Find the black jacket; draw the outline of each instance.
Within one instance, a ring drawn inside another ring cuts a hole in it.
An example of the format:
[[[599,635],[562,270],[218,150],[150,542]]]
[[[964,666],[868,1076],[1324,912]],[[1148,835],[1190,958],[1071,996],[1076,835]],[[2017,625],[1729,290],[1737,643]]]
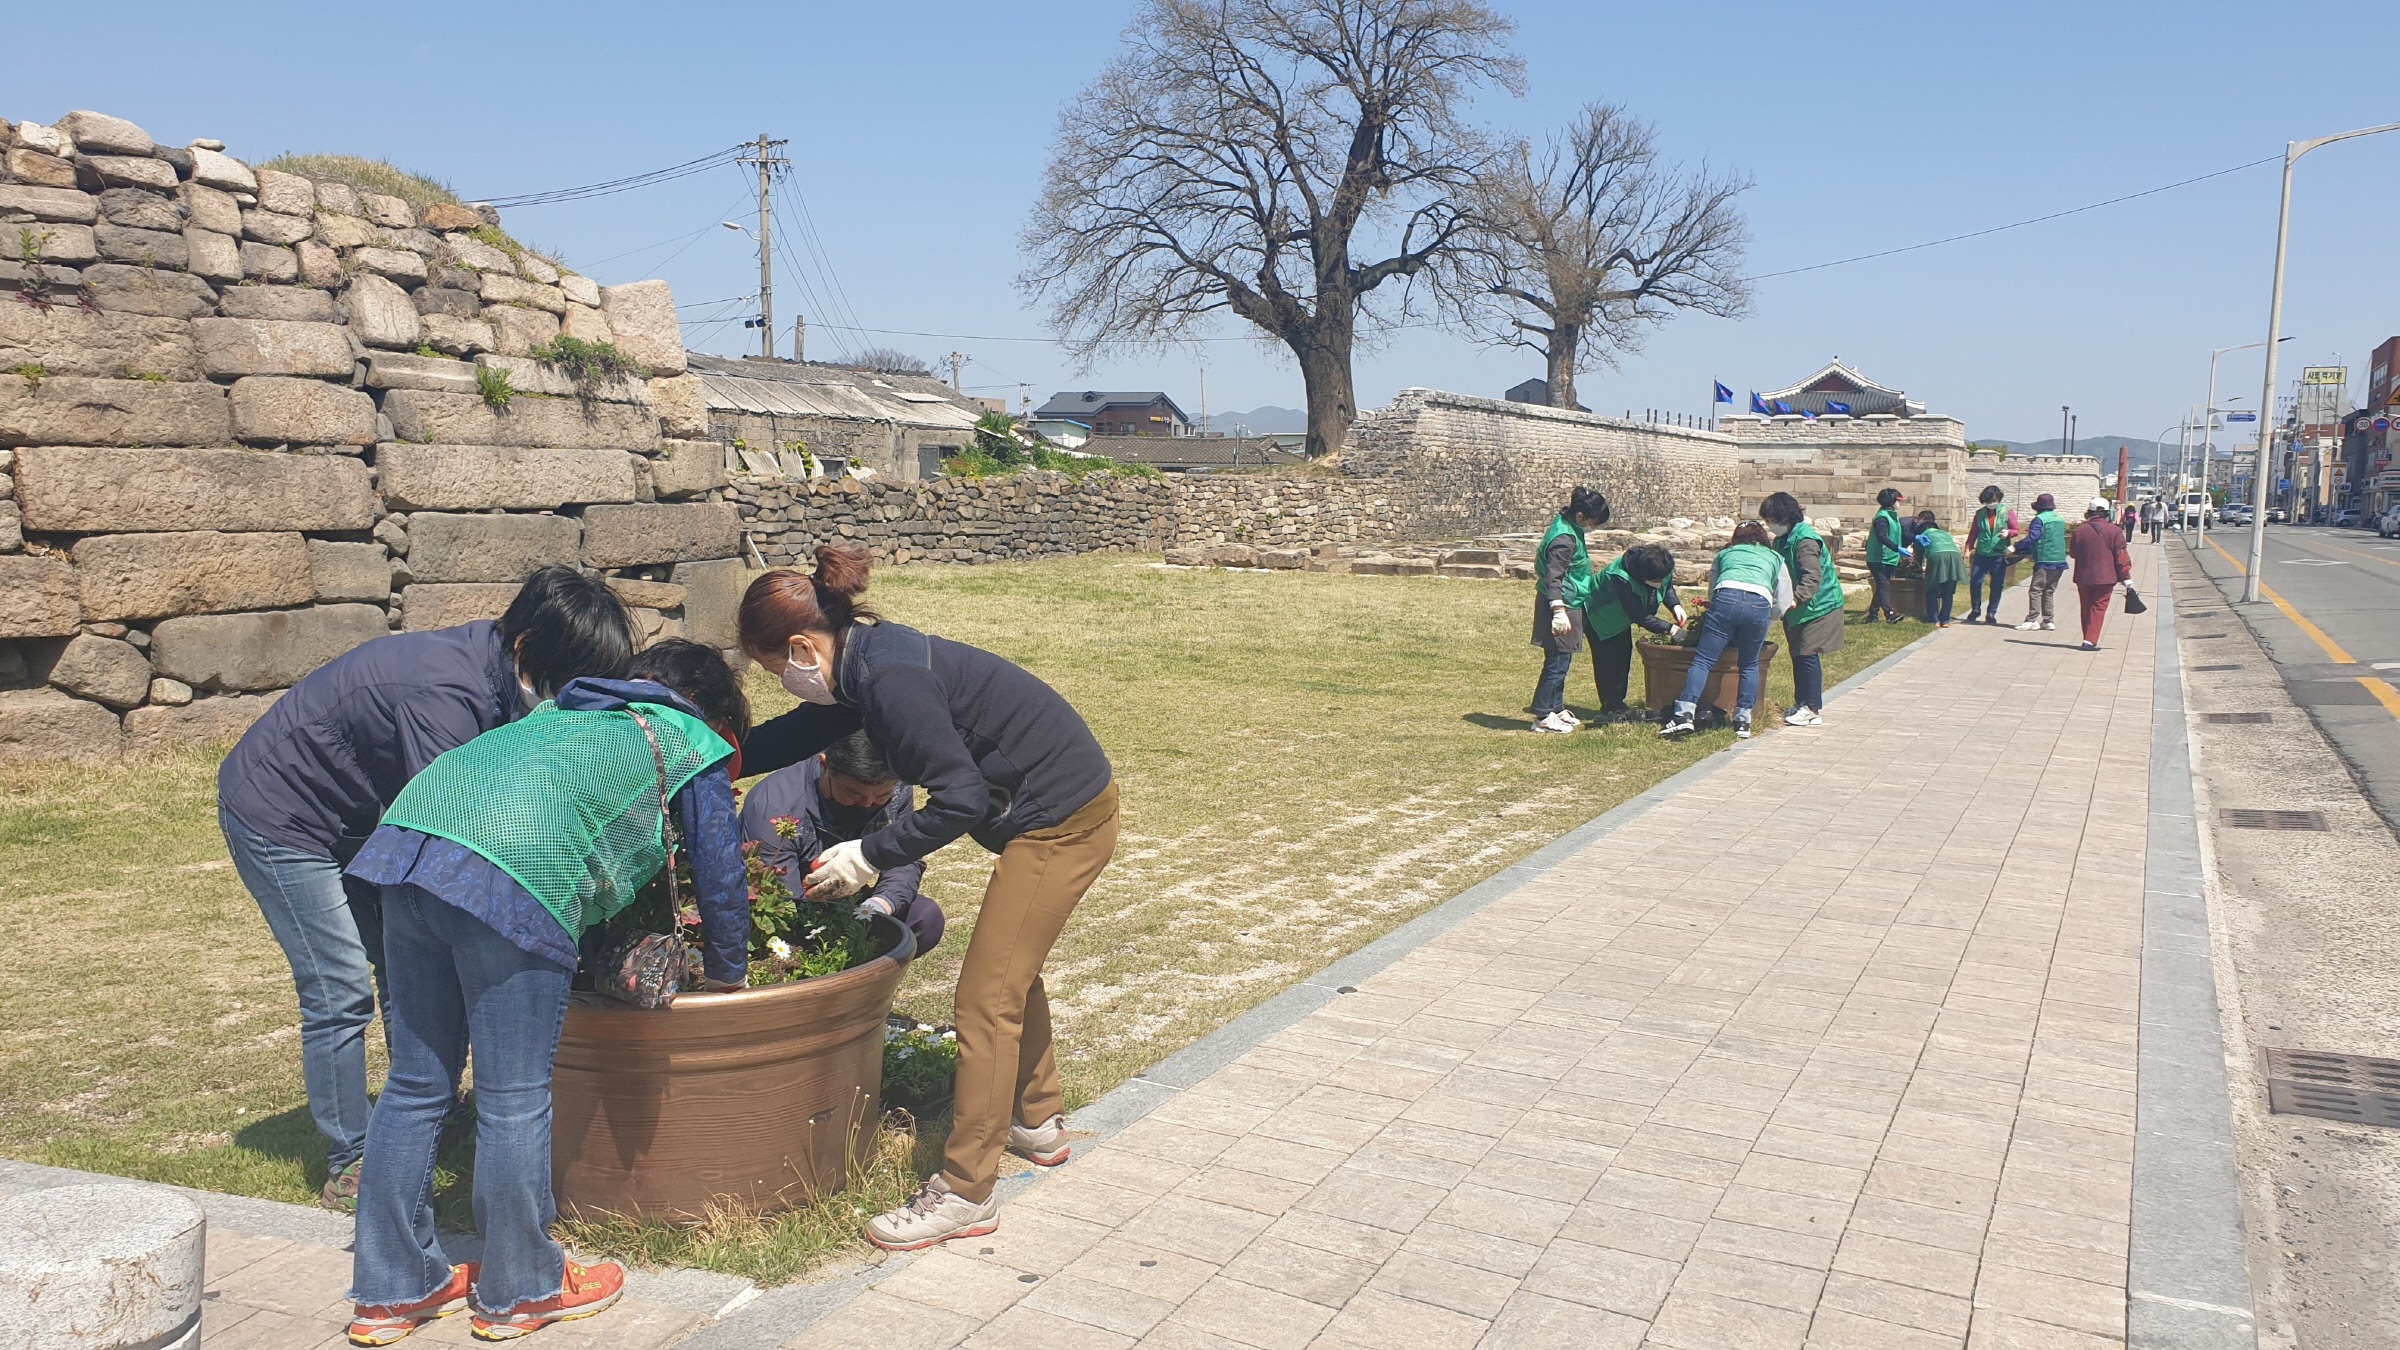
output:
[[[760,843],[759,857],[769,865],[783,869],[790,884],[797,891],[810,866],[824,849],[836,842],[862,838],[914,814],[914,787],[904,781],[896,786],[892,799],[883,807],[851,811],[825,797],[821,790],[823,767],[812,756],[773,773],[753,785],[743,799],[740,813],[742,838]],[[903,914],[916,901],[925,868],[919,860],[886,870],[864,896],[887,898],[895,915]],[[791,817],[798,825],[796,837],[787,841],[774,830],[775,819]]]
[[[743,744],[746,770],[767,773],[817,753],[862,726],[902,780],[921,785],[930,796],[925,806],[861,840],[865,860],[883,871],[922,859],[965,834],[996,854],[1019,834],[1058,825],[1097,797],[1112,781],[1111,765],[1086,724],[1064,698],[1031,673],[989,652],[890,623],[854,623],[845,633],[836,669],[834,705],[804,705],[757,726]]]

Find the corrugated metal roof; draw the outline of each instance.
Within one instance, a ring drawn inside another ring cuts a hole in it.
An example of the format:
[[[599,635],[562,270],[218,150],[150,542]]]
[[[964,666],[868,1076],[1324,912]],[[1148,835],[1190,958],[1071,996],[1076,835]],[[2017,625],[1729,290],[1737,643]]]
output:
[[[1138,463],[1169,470],[1212,467],[1288,466],[1306,463],[1305,455],[1283,449],[1270,438],[1170,437],[1093,437],[1077,448],[1084,454],[1103,456],[1121,463]]]
[[[792,364],[770,365],[692,354],[688,367],[702,382],[704,398],[711,409],[753,414],[889,422],[909,426],[954,431],[972,431],[977,412],[943,393],[904,389],[879,379],[843,369]]]

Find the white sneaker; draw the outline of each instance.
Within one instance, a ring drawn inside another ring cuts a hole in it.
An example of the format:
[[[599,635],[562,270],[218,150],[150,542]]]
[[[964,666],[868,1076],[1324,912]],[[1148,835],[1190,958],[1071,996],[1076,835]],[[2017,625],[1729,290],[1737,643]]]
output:
[[[2037,621],[2029,620],[2015,626],[2017,631],[2035,631],[2044,626]]]
[[[1784,719],[1787,726],[1805,727],[1822,725],[1822,716],[1814,710],[1804,707],[1793,709]]]
[[[1582,720],[1569,709],[1562,708],[1554,715],[1571,728],[1576,728],[1582,725]]]
[[[1038,1127],[1028,1127],[1012,1123],[1006,1148],[1041,1167],[1055,1167],[1067,1161],[1071,1153],[1063,1117],[1055,1114]]]
[[[1696,728],[1695,712],[1689,711],[1677,710],[1672,712],[1658,734],[1662,737],[1672,737],[1693,732]]]
[[[1564,721],[1561,713],[1554,713],[1537,720],[1530,729],[1537,734],[1570,734],[1576,729],[1574,724]]]
[[[1738,717],[1735,723],[1735,735],[1737,740],[1747,740],[1752,738],[1752,721],[1746,717]]]
[[[957,1195],[939,1172],[925,1182],[915,1197],[904,1205],[871,1219],[865,1227],[868,1240],[881,1249],[896,1251],[920,1250],[950,1239],[985,1236],[996,1231],[997,1200],[976,1203]]]
[[[2046,620],[2040,624],[2041,631],[2055,631],[2055,625],[2054,621]]]

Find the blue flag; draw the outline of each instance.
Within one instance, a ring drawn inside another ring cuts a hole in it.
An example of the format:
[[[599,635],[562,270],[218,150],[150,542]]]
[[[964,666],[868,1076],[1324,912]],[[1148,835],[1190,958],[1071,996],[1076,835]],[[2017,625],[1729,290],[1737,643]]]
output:
[[[1801,414],[1805,420],[1817,421],[1817,414],[1811,412],[1803,411]]]
[[[1714,403],[1730,403],[1734,401],[1734,394],[1732,390],[1720,382],[1715,382],[1714,387]]]
[[[1771,415],[1771,410],[1754,390],[1751,395],[1750,406],[1752,414],[1763,415]]]
[[[1774,409],[1776,413],[1784,415],[1792,414],[1793,410],[1787,401],[1779,399],[1774,402]]]
[[[1844,402],[1829,399],[1827,405],[1829,411],[1835,414],[1847,416],[1851,413],[1851,406]]]

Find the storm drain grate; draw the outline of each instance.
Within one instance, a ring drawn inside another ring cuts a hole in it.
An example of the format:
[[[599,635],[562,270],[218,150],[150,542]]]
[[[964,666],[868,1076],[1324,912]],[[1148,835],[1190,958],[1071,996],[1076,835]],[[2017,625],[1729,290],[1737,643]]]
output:
[[[2190,668],[2196,673],[2213,672],[2226,672],[2239,671],[2245,668],[2241,663],[2198,665]]]
[[[2223,713],[2215,712],[2203,714],[2203,721],[2210,724],[2231,725],[2265,724],[2270,722],[2271,716],[2268,712],[2260,711]]]
[[[2329,826],[2322,812],[2306,810],[2232,808],[2220,810],[2220,821],[2228,828],[2289,831],[2329,831]]]
[[[2350,1054],[2269,1048],[2263,1051],[2272,1113],[2302,1115],[2400,1129],[2400,1061]]]

